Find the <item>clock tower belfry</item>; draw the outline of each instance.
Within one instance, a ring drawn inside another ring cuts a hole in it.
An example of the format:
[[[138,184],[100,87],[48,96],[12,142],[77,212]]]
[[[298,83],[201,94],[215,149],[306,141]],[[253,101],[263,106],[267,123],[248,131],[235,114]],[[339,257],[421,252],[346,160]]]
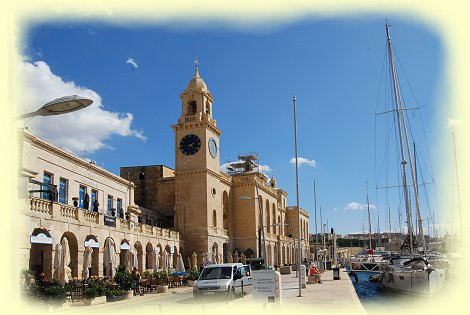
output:
[[[178,119],[178,123],[172,126],[175,134],[175,226],[184,239],[184,254],[189,255],[195,252],[200,255],[204,252],[211,252],[213,239],[217,237],[217,218],[221,219],[223,215],[221,197],[219,139],[221,132],[217,127],[212,115],[213,98],[204,81],[199,74],[198,66],[196,61],[195,73],[185,89],[181,94],[181,115]]]

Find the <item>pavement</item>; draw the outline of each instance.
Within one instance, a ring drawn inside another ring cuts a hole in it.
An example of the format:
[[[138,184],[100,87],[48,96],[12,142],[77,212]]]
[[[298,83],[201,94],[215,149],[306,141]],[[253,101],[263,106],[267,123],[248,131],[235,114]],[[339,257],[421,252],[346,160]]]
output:
[[[262,304],[261,311],[275,312],[278,311],[283,314],[288,313],[290,310],[320,313],[331,313],[338,314],[342,313],[355,314],[367,314],[357,295],[351,280],[347,273],[341,268],[339,280],[333,280],[333,270],[325,270],[321,275],[321,283],[313,284],[307,284],[306,287],[301,289],[301,297],[299,297],[299,280],[295,272],[281,276],[282,285],[281,300],[277,302]],[[237,299],[234,303],[238,304],[243,303],[254,305],[253,296],[248,296],[241,299]]]
[[[352,314],[367,314],[357,295],[351,280],[346,272],[342,269],[340,273],[341,280],[333,280],[333,272],[329,270],[324,271],[321,276],[322,284],[308,284],[300,290],[303,296],[299,297],[298,279],[295,272],[281,276],[281,293],[282,297],[273,303],[254,301],[252,294],[229,301],[203,303],[195,301],[192,297],[192,287],[171,288],[168,293],[148,293],[142,296],[137,296],[132,299],[84,307],[82,303],[69,304],[65,313],[81,313],[85,312],[102,313],[115,312],[128,314],[131,310],[148,310],[162,314],[171,311],[176,314],[181,314],[202,315],[220,313],[253,314],[251,313],[290,314],[294,312],[314,312],[318,314],[339,314],[343,313]]]

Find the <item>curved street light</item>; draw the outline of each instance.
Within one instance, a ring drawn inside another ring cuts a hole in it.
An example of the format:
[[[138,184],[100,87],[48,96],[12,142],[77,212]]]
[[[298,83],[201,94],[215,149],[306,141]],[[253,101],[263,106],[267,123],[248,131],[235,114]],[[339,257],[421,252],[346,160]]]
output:
[[[63,114],[71,112],[85,108],[92,104],[93,100],[89,99],[76,95],[72,95],[70,96],[66,96],[55,99],[47,103],[40,108],[34,112],[27,113],[19,116],[15,117],[15,120],[19,120],[24,119],[31,117],[38,116],[50,116]]]

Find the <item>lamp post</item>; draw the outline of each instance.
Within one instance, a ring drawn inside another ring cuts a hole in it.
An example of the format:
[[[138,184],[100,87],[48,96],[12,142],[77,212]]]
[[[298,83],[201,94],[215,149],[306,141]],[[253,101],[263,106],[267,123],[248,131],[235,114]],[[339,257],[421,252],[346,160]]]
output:
[[[301,251],[301,236],[300,221],[301,223],[300,216],[299,196],[298,177],[298,159],[297,140],[297,136],[296,113],[296,98],[294,94],[293,98],[294,116],[294,133],[295,151],[295,155],[296,177],[296,198],[297,202],[298,220],[297,224],[298,234],[298,247],[297,256],[298,261],[297,264],[297,269],[299,273],[299,293],[298,297],[302,297],[301,293],[302,285],[302,277],[300,276],[301,256],[300,249]]]
[[[257,197],[253,198],[252,197],[244,196],[239,197],[239,199],[244,200],[258,200],[259,218],[258,239],[258,247],[260,248],[261,246],[260,241],[262,235],[263,243],[263,254],[265,269],[269,269],[267,267],[266,246],[266,241],[264,231],[263,219],[262,210],[262,206],[260,201],[259,194],[258,185],[256,180],[255,178],[255,183],[256,193]]]
[[[38,116],[48,116],[59,115],[75,111],[87,107],[93,103],[92,99],[88,99],[77,95],[73,95],[71,96],[66,96],[55,99],[47,103],[37,110],[33,112],[28,113],[15,117],[15,120],[19,120],[24,119],[31,117]]]

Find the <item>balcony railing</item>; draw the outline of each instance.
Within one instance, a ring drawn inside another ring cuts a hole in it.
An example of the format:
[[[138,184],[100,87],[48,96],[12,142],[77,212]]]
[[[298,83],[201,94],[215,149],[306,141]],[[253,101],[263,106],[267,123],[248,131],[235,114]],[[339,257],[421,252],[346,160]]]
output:
[[[101,226],[106,226],[105,221],[105,214],[99,212],[95,212],[69,205],[62,204],[57,202],[34,197],[29,197],[29,211],[32,216],[49,217],[59,221],[67,222],[74,221],[79,224]],[[130,221],[120,218],[115,218],[115,226],[107,226],[111,229],[132,231],[139,233],[164,238],[179,239],[179,232],[142,223],[135,222],[133,226]]]

